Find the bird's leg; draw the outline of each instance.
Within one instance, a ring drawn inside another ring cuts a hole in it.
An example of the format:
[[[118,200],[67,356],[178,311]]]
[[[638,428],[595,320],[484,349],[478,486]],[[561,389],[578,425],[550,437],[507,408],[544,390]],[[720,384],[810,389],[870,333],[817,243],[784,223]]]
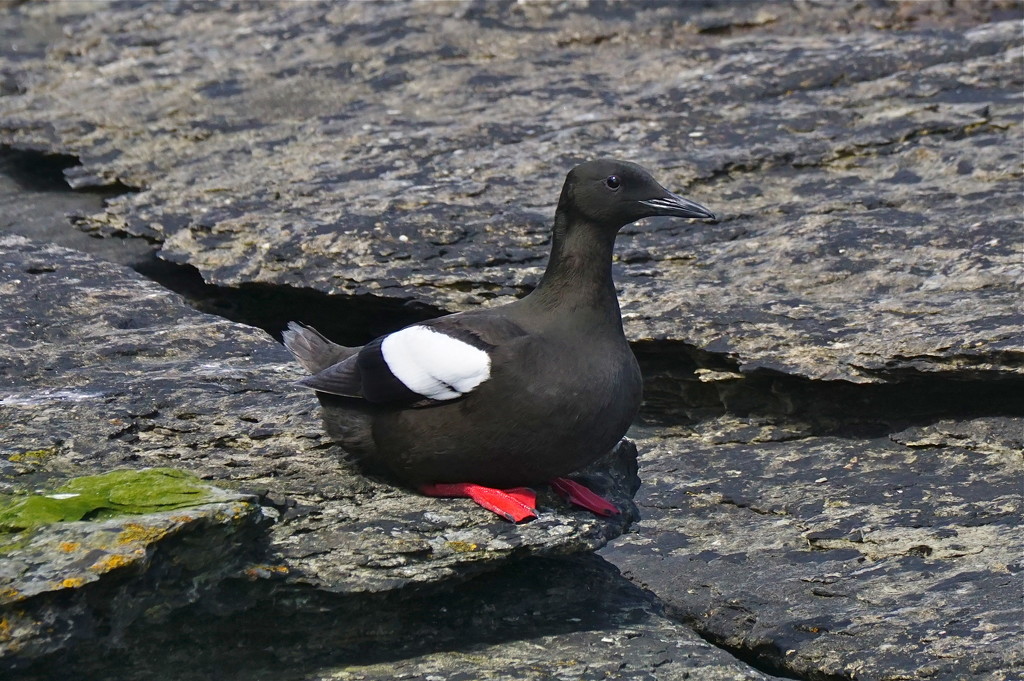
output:
[[[581,484],[565,477],[551,479],[549,483],[553,490],[569,502],[601,516],[611,516],[620,514],[620,510],[616,506]]]
[[[462,497],[469,498],[482,507],[495,513],[512,522],[516,523],[537,516],[536,501],[536,493],[531,489],[523,487],[502,490],[471,483],[440,483],[421,485],[418,490],[424,495],[436,497]]]

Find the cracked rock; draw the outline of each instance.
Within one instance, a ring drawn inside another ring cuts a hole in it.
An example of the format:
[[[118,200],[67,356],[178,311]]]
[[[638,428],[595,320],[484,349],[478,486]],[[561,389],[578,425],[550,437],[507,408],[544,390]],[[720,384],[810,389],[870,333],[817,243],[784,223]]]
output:
[[[635,532],[602,552],[630,578],[662,597],[671,616],[690,624],[705,637],[766,669],[798,678],[851,679],[1012,679],[1024,663],[1019,643],[1022,538],[1018,529],[1024,519],[1020,482],[1024,469],[1021,442],[1024,417],[993,417],[924,423],[876,438],[812,435],[772,442],[750,442],[751,420],[724,417],[687,432],[663,433],[640,439],[644,484],[638,502],[644,515]]]
[[[235,574],[259,551],[263,520],[258,506],[239,499],[113,519],[53,523],[17,541],[0,549],[0,669],[9,672],[78,645],[117,644],[139,619],[157,620],[208,595],[217,582]]]
[[[515,556],[569,554],[594,550],[624,531],[636,517],[631,497],[636,488],[635,448],[625,440],[605,462],[588,475],[625,512],[611,520],[573,509],[549,492],[540,494],[542,516],[533,522],[513,526],[465,500],[427,498],[362,475],[342,458],[322,432],[315,397],[289,385],[303,374],[283,348],[262,331],[195,312],[177,296],[131,271],[64,248],[36,244],[21,237],[0,237],[0,293],[7,302],[0,313],[3,336],[3,393],[0,408],[5,437],[0,444],[0,483],[8,494],[116,468],[164,467],[187,470],[226,489],[264,489],[270,500],[287,499],[282,519],[267,530],[260,558],[268,567],[253,571],[254,577],[343,594],[386,591],[473,575]]]
[[[1024,362],[1016,338],[1022,319],[1016,303],[1022,276],[1018,255],[1021,108],[1019,5],[993,2],[906,10],[903,5],[869,4],[839,18],[828,4],[779,2],[753,8],[646,3],[641,6],[486,2],[422,3],[286,3],[245,8],[224,1],[154,10],[146,3],[121,3],[68,19],[67,35],[52,44],[44,59],[4,66],[24,80],[23,90],[0,99],[0,141],[20,147],[76,154],[83,164],[67,172],[73,187],[120,182],[143,190],[111,200],[102,212],[82,217],[80,226],[104,234],[135,234],[161,243],[160,257],[195,266],[207,282],[234,287],[259,283],[414,301],[450,311],[503,302],[536,283],[544,263],[549,223],[563,175],[576,161],[599,154],[640,160],[666,184],[704,202],[723,218],[716,226],[659,221],[626,229],[616,266],[627,333],[631,338],[676,341],[733,358],[743,372],[770,371],[818,379],[879,382],[938,372],[967,377],[1020,375]],[[32,4],[17,16],[47,20],[73,10]]]

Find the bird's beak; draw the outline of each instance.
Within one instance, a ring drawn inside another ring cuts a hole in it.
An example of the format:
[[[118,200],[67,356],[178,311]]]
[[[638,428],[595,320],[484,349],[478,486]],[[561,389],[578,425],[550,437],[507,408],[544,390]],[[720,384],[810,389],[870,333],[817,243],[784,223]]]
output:
[[[697,203],[666,190],[663,196],[638,202],[653,210],[651,216],[668,216],[704,219],[715,219],[715,215],[706,208]]]

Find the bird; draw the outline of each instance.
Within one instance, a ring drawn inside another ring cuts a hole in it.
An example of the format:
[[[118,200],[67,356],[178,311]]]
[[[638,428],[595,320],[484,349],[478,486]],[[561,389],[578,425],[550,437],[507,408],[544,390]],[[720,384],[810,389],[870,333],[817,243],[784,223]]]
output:
[[[625,335],[612,273],[613,247],[619,229],[642,218],[660,216],[715,220],[715,215],[702,205],[666,190],[640,164],[605,158],[584,162],[568,171],[555,211],[548,264],[538,284],[528,295],[500,306],[467,310],[409,325],[355,348],[333,343],[310,326],[291,321],[282,335],[285,346],[309,375],[295,383],[316,392],[327,433],[348,454],[428,496],[467,497],[511,522],[519,522],[538,516],[535,486],[547,484],[572,503],[604,517],[620,512],[613,504],[568,476],[609,452],[621,440],[637,414],[642,400],[642,374]]]

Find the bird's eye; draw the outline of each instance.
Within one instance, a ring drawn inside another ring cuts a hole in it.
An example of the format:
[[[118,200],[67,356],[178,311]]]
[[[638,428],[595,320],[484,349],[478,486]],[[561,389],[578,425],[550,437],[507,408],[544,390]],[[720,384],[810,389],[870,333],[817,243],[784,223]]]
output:
[[[606,186],[610,189],[615,190],[619,188],[621,183],[619,178],[615,174],[606,178],[605,182]]]

